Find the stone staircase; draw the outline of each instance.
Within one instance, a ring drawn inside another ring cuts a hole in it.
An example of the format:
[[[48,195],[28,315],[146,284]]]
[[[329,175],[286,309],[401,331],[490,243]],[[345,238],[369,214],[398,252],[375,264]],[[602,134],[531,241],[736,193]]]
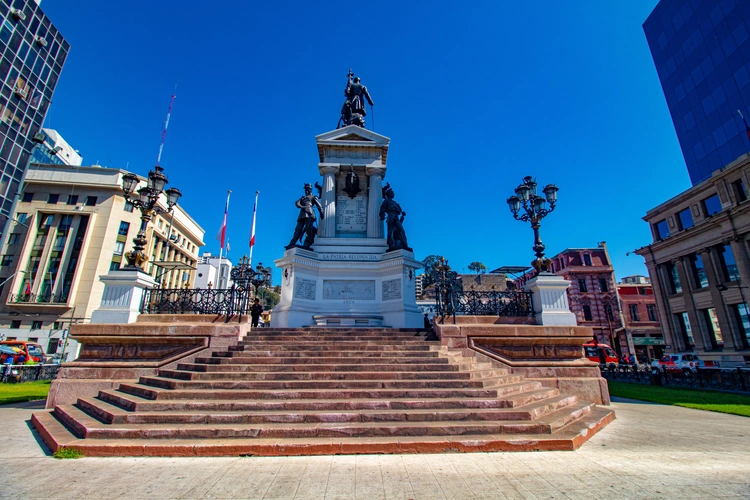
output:
[[[76,404],[56,406],[53,411],[34,414],[31,420],[51,449],[74,446],[88,456],[283,455],[484,451],[574,450],[615,417],[611,409],[578,400],[486,362],[479,362],[427,340],[425,331],[376,328],[361,329],[327,328],[293,329],[265,329],[254,330],[235,346],[172,369],[160,369],[155,376],[144,376],[136,383],[121,383],[118,389],[100,391],[97,397],[79,398]]]

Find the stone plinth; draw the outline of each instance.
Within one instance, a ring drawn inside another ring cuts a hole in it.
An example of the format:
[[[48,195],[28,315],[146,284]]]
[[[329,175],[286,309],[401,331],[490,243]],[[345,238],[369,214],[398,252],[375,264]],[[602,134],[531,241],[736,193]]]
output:
[[[156,283],[150,275],[139,271],[118,270],[99,277],[105,286],[100,307],[91,314],[91,323],[106,324],[123,324],[134,323],[140,313],[140,308],[145,290],[155,287]]]
[[[524,290],[534,292],[532,297],[537,324],[548,326],[573,326],[577,325],[576,317],[570,310],[566,291],[571,283],[558,275],[541,273],[526,283]]]
[[[458,317],[455,324],[435,324],[435,330],[445,347],[462,350],[464,355],[491,361],[499,366],[510,368],[512,372],[540,382],[546,387],[559,389],[562,393],[575,395],[583,400],[593,401],[599,404],[610,404],[607,382],[601,375],[597,364],[584,357],[583,345],[593,337],[592,328],[575,326],[555,326],[504,324],[496,317]],[[476,318],[489,318],[484,322],[478,322]]]
[[[75,403],[79,397],[94,397],[99,391],[118,387],[120,383],[137,381],[139,377],[156,375],[159,369],[176,367],[178,363],[189,362],[199,356],[210,356],[212,352],[237,344],[239,338],[249,331],[250,321],[225,323],[225,318],[205,315],[139,315],[137,322],[132,324],[87,324],[71,325],[70,337],[81,344],[80,356],[72,362],[64,363],[57,377],[52,383],[47,400],[47,409],[62,404]]]

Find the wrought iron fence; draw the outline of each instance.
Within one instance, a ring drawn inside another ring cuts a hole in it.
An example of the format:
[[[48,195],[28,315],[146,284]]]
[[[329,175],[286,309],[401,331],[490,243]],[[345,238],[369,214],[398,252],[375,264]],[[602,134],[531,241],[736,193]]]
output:
[[[51,380],[55,379],[60,369],[60,364],[54,364],[18,365],[9,365],[3,365],[2,371],[1,382],[5,383],[16,382],[26,382],[40,380]]]
[[[674,371],[666,371],[646,365],[633,366],[629,365],[620,365],[614,368],[603,368],[601,372],[603,377],[609,380],[624,382],[700,389],[736,391],[750,392],[750,368],[718,368],[712,367],[698,368],[694,370]]]
[[[164,289],[156,288],[145,291],[141,306],[140,312],[146,314],[203,314],[226,315],[226,322],[235,315],[239,315],[240,322],[243,315],[247,315],[252,305],[250,288],[234,287],[226,289]]]
[[[28,293],[30,294],[10,294],[9,298],[9,302],[20,303],[33,303],[56,304],[63,304],[67,302],[67,297],[62,295],[40,294]]]
[[[439,290],[437,301],[437,312],[443,324],[445,316],[452,316],[455,324],[455,315],[488,315],[526,317],[534,315],[532,292],[519,290],[491,291],[478,291],[472,290],[466,291],[449,286]]]

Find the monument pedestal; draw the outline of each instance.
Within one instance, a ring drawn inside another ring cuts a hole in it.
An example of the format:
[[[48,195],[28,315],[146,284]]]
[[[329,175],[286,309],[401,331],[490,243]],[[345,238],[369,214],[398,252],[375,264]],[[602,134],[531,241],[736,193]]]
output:
[[[412,252],[401,250],[383,253],[326,253],[297,248],[286,250],[284,257],[276,261],[276,265],[282,269],[282,286],[280,303],[273,311],[271,323],[273,327],[329,326],[419,328],[423,326],[422,314],[416,304],[415,289],[416,270],[422,266],[421,262],[415,260]]]
[[[537,325],[552,326],[577,326],[576,316],[570,310],[567,295],[567,290],[571,283],[562,277],[549,273],[541,273],[527,282],[523,289],[533,293],[532,297]]]

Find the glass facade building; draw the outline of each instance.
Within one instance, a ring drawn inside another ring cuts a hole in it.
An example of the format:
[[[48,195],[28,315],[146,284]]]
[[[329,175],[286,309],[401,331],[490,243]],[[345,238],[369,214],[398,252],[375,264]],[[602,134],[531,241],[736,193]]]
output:
[[[750,150],[750,142],[738,109],[750,123],[750,0],[661,0],[644,23],[643,27],[666,99],[693,186],[710,177],[713,172],[728,164]]]
[[[45,15],[37,3],[32,0],[0,0],[0,233],[14,216],[11,211],[35,144],[33,140],[41,128],[69,50],[69,44]]]

